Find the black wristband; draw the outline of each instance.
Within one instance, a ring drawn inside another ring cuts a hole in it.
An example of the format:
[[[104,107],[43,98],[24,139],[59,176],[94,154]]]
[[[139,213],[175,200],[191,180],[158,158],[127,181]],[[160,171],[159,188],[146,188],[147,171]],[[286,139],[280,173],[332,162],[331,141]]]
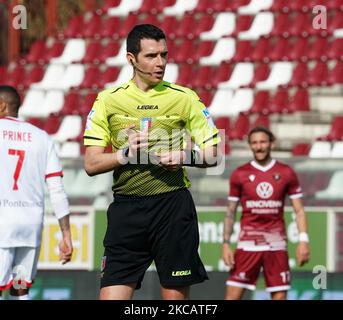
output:
[[[122,158],[125,160],[125,164],[127,164],[129,161],[129,147],[124,147],[126,148],[121,149],[122,154]]]

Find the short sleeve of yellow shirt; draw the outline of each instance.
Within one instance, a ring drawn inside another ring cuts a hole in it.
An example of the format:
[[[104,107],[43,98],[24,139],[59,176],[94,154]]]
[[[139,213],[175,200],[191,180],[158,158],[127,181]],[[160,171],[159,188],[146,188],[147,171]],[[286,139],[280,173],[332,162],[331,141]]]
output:
[[[206,147],[218,144],[220,141],[219,132],[214,123],[206,106],[202,103],[200,99],[194,91],[190,90],[190,97],[189,116],[186,124],[186,128],[191,135],[193,141],[198,145],[200,149],[205,149]]]
[[[100,146],[105,147],[110,144],[111,140],[111,136],[107,119],[105,105],[101,93],[97,97],[93,105],[93,106],[88,115],[84,135],[84,145]]]

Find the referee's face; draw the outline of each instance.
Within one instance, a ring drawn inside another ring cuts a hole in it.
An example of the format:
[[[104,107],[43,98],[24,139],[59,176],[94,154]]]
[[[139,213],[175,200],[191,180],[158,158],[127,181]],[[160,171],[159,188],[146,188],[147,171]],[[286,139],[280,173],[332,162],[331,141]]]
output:
[[[166,42],[164,39],[157,41],[153,39],[141,39],[141,51],[138,53],[135,65],[135,76],[136,80],[139,80],[149,86],[154,86],[163,80],[166,65],[167,61],[167,54],[168,54]]]

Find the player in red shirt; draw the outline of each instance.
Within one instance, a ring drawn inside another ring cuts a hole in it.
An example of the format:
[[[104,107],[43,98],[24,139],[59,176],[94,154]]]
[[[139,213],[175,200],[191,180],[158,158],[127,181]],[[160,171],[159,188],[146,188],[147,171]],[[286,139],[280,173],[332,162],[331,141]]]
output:
[[[275,137],[272,132],[263,127],[256,127],[249,132],[248,142],[254,156],[254,160],[239,167],[233,171],[230,180],[230,190],[228,200],[228,207],[224,222],[223,257],[225,264],[231,268],[231,274],[227,281],[226,300],[232,300],[241,299],[245,289],[254,290],[262,266],[266,285],[266,290],[271,293],[272,299],[287,299],[287,291],[290,287],[290,270],[288,262],[287,239],[283,215],[284,207],[284,200],[287,194],[290,198],[296,215],[296,221],[299,233],[299,242],[296,253],[298,265],[302,266],[309,261],[309,249],[306,216],[302,202],[302,191],[295,173],[291,167],[276,160],[271,157],[271,151],[274,146]],[[235,254],[230,246],[230,239],[233,229],[236,212],[239,202],[242,206],[241,229]]]

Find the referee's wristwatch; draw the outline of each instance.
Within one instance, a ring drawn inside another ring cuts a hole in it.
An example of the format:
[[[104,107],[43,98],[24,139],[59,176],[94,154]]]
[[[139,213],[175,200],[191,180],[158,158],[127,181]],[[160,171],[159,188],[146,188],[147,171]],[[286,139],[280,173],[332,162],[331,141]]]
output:
[[[126,148],[121,149],[121,154],[122,158],[124,161],[123,165],[124,164],[127,164],[129,161],[129,147],[124,147]]]

